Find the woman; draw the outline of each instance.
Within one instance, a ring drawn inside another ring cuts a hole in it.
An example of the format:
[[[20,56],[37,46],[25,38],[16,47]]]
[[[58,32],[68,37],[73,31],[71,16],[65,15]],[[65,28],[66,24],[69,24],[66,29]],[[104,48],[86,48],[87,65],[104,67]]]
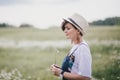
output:
[[[59,77],[63,80],[90,80],[91,78],[91,68],[92,60],[90,50],[88,44],[84,41],[82,37],[84,36],[85,32],[85,28],[89,27],[87,22],[83,17],[78,14],[75,14],[70,17],[66,19],[65,18],[62,24],[62,27],[61,27],[65,34],[68,39],[70,39],[73,44],[74,44],[72,48],[65,58],[64,60],[61,68],[56,65],[55,64],[51,65],[51,69],[52,73],[56,76],[61,76]]]

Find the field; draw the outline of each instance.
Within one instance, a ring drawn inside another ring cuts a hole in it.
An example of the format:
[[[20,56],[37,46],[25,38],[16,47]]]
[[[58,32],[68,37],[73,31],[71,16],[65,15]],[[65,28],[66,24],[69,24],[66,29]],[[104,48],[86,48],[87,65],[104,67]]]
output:
[[[58,80],[60,79],[52,75],[49,69],[51,64],[56,63],[60,66],[64,57],[71,47],[70,42],[70,40],[67,45],[62,45],[62,47],[57,47],[55,46],[60,45],[59,41],[66,41],[65,35],[64,34],[61,30],[60,28],[51,28],[43,30],[39,29],[31,28],[0,28],[0,80]],[[88,43],[90,47],[92,55],[93,61],[92,67],[93,69],[92,74],[93,72],[93,77],[97,80],[120,80],[120,26],[111,26],[113,27],[107,26],[102,26],[98,27],[94,26],[92,26],[88,29],[87,33],[88,32],[84,37],[84,38]],[[45,41],[52,42],[57,42],[53,44],[55,45],[53,46],[49,46],[47,45]],[[35,41],[43,43],[40,47],[37,43],[36,45],[32,42],[37,42]],[[32,46],[28,44],[28,42],[33,44],[32,45]],[[43,48],[42,46],[47,46]]]

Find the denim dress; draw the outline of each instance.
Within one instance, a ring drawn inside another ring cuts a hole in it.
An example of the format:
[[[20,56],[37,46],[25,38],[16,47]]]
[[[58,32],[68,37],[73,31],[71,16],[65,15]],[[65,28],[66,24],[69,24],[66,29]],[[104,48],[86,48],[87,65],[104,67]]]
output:
[[[71,54],[66,56],[63,61],[61,69],[66,72],[70,72],[71,69],[73,65],[75,57],[74,58],[73,53],[78,49],[76,48]],[[61,80],[67,80],[67,79],[63,77],[63,79]]]

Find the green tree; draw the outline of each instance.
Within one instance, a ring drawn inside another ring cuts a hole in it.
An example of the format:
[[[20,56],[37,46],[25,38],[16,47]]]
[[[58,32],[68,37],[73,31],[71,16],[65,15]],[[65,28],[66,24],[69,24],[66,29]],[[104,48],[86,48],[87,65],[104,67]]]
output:
[[[88,24],[93,25],[120,25],[120,17],[113,17],[111,18],[107,18],[104,20],[100,20],[94,21]]]
[[[20,28],[29,27],[33,27],[33,25],[25,23],[24,23],[19,26]]]

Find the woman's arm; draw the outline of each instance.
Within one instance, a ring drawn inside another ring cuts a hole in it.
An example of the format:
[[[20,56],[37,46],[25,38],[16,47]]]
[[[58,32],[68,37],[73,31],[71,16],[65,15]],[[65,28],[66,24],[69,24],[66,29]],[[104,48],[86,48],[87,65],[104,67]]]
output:
[[[62,75],[63,77],[69,80],[90,80],[92,78],[87,77],[77,74],[70,73],[68,72],[64,72]],[[52,73],[56,76],[60,76],[60,75],[62,71],[60,68],[55,67],[55,65],[51,65],[51,69]]]
[[[64,77],[69,80],[91,80],[91,78],[87,77],[77,74],[70,73],[68,72],[64,72],[63,77]]]

